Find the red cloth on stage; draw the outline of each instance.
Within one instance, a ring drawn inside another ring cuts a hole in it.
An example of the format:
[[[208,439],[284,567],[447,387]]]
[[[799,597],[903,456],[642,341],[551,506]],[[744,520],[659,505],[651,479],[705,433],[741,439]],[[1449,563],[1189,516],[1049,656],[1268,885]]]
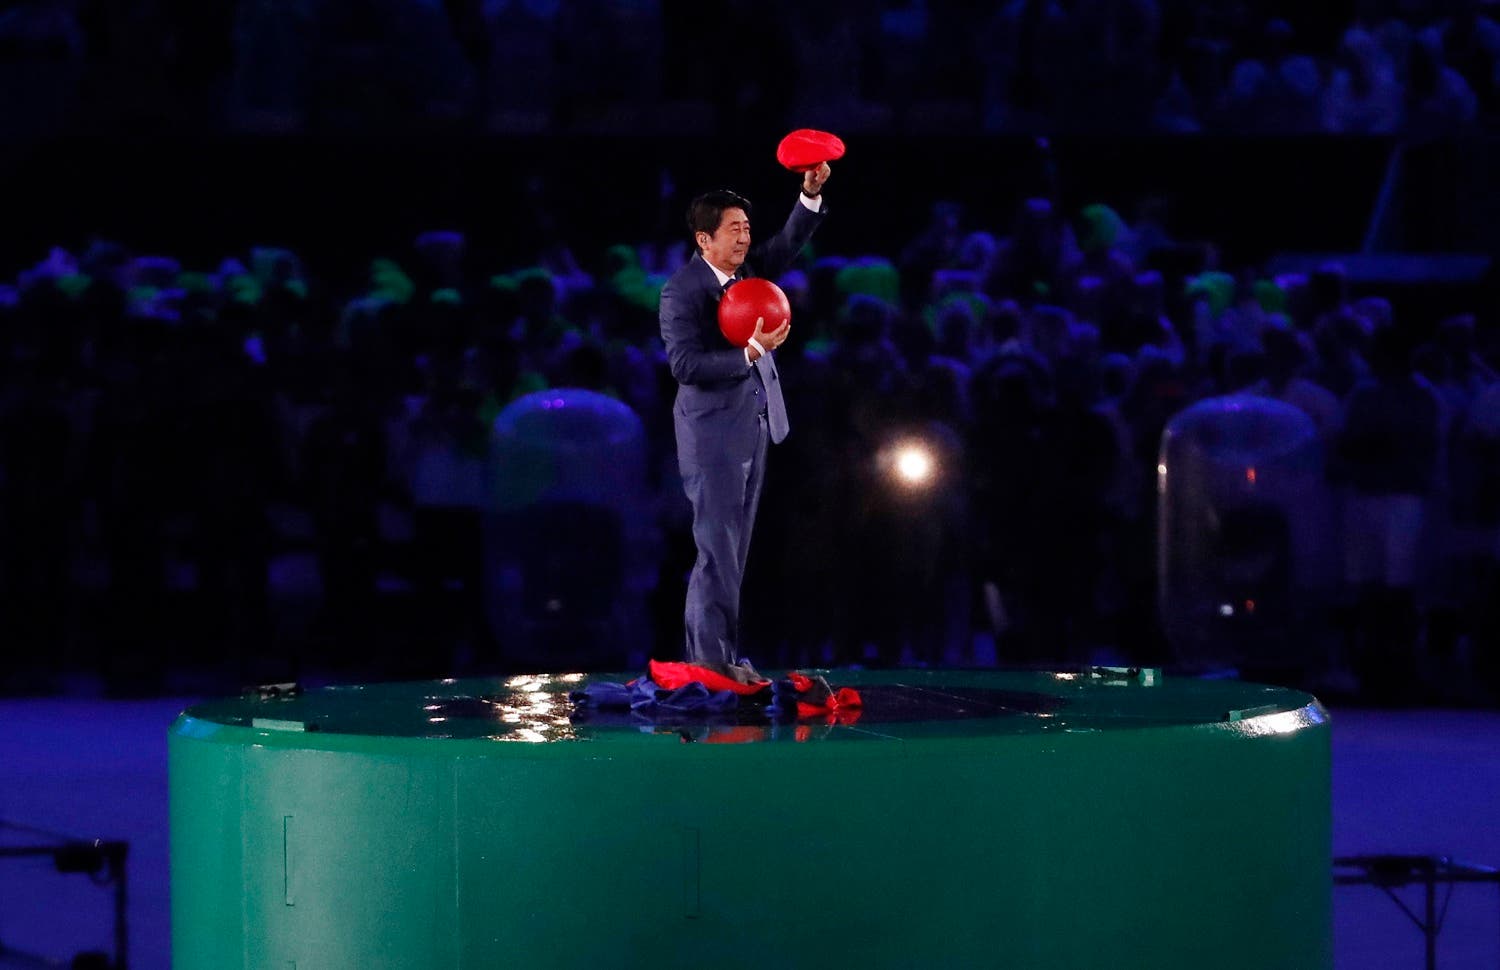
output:
[[[663,689],[674,690],[693,682],[701,683],[711,691],[727,690],[739,695],[746,696],[756,694],[770,687],[772,682],[766,679],[743,682],[709,668],[685,662],[665,662],[652,659],[648,662],[650,679]]]
[[[795,689],[803,696],[797,703],[798,718],[829,717],[840,723],[851,723],[858,719],[863,700],[855,689],[845,687],[833,690],[822,677],[811,677],[798,672],[790,672],[788,678]]]

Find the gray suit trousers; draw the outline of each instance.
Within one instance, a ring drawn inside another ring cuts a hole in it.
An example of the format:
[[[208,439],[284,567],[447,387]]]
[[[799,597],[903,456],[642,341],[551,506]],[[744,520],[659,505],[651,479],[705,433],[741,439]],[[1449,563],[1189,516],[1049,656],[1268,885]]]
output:
[[[693,509],[693,532],[698,554],[689,581],[685,606],[686,661],[694,663],[714,662],[730,664],[738,661],[740,594],[755,518],[763,483],[770,435],[767,418],[763,414],[757,418],[758,439],[749,458],[741,461],[712,460],[678,460],[685,490]]]

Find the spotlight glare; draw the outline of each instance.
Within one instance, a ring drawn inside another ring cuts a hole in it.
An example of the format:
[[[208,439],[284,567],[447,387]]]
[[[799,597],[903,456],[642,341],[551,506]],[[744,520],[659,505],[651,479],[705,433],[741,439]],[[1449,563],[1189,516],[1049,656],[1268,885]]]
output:
[[[903,482],[914,485],[923,484],[930,479],[933,469],[932,456],[924,449],[913,444],[902,448],[898,453],[896,461],[896,469]]]

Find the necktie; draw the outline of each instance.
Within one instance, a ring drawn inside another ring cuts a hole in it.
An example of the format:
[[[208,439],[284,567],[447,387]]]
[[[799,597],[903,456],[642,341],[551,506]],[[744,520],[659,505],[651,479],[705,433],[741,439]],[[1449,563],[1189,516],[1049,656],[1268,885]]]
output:
[[[766,396],[766,405],[769,436],[773,443],[781,443],[789,432],[789,423],[779,380],[779,375],[772,356],[768,353],[757,358],[753,365]],[[741,278],[738,274],[727,279],[721,288],[721,294]]]

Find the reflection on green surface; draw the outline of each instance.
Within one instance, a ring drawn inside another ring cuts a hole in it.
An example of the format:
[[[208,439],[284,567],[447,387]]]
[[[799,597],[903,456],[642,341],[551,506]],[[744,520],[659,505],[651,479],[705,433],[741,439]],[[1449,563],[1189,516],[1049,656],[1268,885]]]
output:
[[[751,708],[734,727],[766,726],[761,735],[741,731],[740,740],[909,740],[1118,730],[1197,725],[1242,733],[1268,730],[1266,724],[1312,724],[1326,716],[1313,697],[1293,690],[1234,682],[1165,678],[1149,686],[1070,673],[927,671],[828,671],[832,683],[860,688],[866,701],[859,720],[851,724],[818,724],[818,732],[775,731]],[[209,737],[217,726],[248,729],[272,721],[319,736],[290,739],[295,746],[337,745],[330,735],[368,738],[542,742],[647,739],[677,731],[656,732],[651,721],[576,710],[567,694],[594,680],[628,681],[631,675],[558,674],[324,688],[290,697],[245,697],[200,704],[187,711],[182,729]],[[1266,721],[1273,714],[1291,715],[1291,721]],[[284,742],[267,731],[266,744]],[[724,728],[732,725],[707,723],[696,726]]]

